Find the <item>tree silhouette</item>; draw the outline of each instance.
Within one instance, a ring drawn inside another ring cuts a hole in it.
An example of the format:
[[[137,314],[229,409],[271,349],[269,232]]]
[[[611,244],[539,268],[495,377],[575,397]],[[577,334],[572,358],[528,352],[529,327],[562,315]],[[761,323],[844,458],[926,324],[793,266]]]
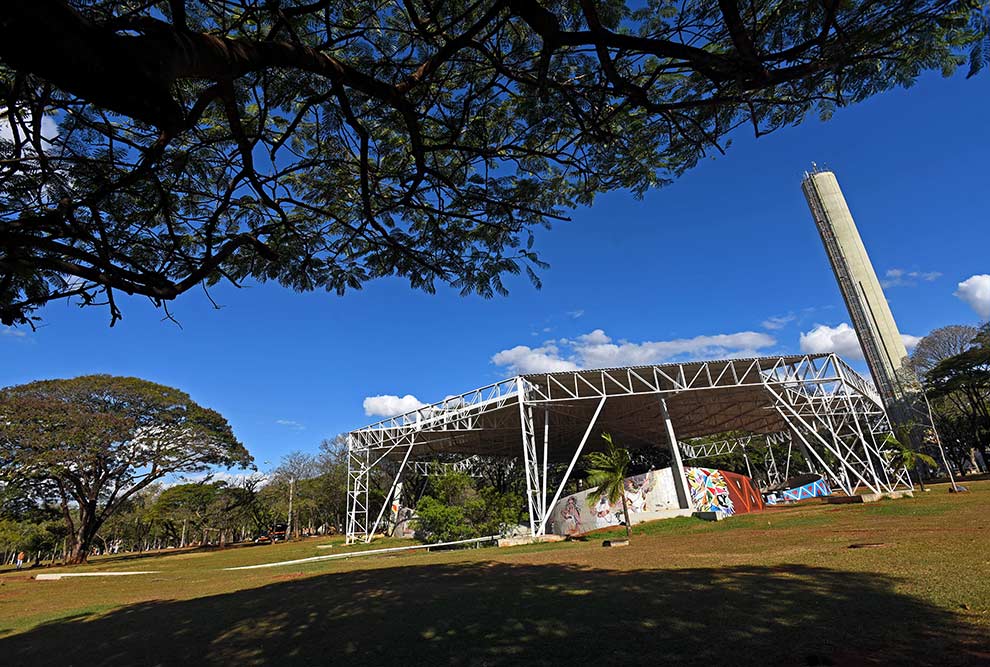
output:
[[[429,292],[439,283],[486,296],[505,293],[504,276],[525,271],[535,283],[542,264],[533,248],[533,229],[564,219],[569,208],[591,203],[596,194],[622,188],[640,194],[683,173],[706,155],[723,152],[734,129],[747,126],[758,136],[914,80],[927,69],[950,73],[970,60],[971,75],[986,62],[988,23],[974,0],[720,1],[653,2],[634,9],[624,2],[584,0],[412,0],[331,2],[327,0],[222,1],[7,0],[0,16],[0,323],[30,324],[37,308],[58,297],[109,308],[112,324],[123,315],[115,294],[143,295],[160,306],[197,286],[273,280],[294,289],[345,292],[379,276],[398,276]]]

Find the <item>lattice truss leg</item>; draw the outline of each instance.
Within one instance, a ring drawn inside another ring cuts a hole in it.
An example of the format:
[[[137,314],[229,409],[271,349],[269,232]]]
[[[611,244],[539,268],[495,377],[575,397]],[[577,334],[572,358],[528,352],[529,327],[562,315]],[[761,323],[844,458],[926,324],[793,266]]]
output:
[[[363,537],[368,534],[368,519],[370,463],[370,453],[368,449],[356,447],[353,438],[348,437],[348,469],[347,514],[345,535],[347,544],[354,542],[359,535]]]
[[[766,384],[766,390],[774,397],[774,408],[788,425],[813,470],[826,476],[843,492],[851,496],[862,489],[878,494],[892,491],[899,485],[912,486],[906,470],[892,465],[893,451],[887,441],[892,432],[886,414],[878,398],[847,381],[849,371],[832,356],[823,361],[820,369],[811,363],[787,381],[781,382],[779,376]]]

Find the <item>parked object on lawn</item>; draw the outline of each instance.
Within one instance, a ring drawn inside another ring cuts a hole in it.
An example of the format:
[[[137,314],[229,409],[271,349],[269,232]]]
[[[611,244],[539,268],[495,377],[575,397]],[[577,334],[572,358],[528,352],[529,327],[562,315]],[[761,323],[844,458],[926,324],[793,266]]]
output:
[[[254,538],[254,544],[269,544],[281,541],[285,541],[287,538],[287,524],[279,523],[280,524],[275,524],[266,532],[260,534]]]

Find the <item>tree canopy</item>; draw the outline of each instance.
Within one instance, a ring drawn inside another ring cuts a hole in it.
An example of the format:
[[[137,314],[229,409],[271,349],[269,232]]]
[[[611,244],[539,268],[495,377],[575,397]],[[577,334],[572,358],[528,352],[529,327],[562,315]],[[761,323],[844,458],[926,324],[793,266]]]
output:
[[[113,324],[121,315],[114,293],[140,294],[161,305],[198,285],[270,279],[299,290],[324,289],[342,293],[376,277],[395,275],[428,292],[440,281],[485,296],[504,292],[503,275],[526,271],[535,282],[541,263],[532,246],[534,229],[565,217],[568,207],[591,202],[597,193],[622,188],[639,193],[672,179],[709,153],[723,151],[733,130],[743,125],[760,135],[899,85],[910,85],[925,70],[978,72],[990,57],[989,22],[979,0],[784,0],[768,3],[739,0],[652,0],[635,8],[619,0],[394,0],[390,2],[308,0],[7,0],[0,16],[0,323],[30,324],[38,307],[62,296],[108,306]]]
[[[990,448],[990,324],[984,324],[963,351],[943,359],[926,374],[926,390],[934,408],[938,428],[953,440],[980,449],[985,459]]]
[[[73,546],[72,562],[84,561],[94,536],[106,519],[130,497],[168,474],[201,471],[211,465],[248,466],[252,459],[221,414],[197,404],[182,391],[136,378],[93,375],[71,379],[41,381],[0,390],[0,480],[42,498],[55,500],[61,508]]]
[[[475,480],[463,472],[448,470],[429,478],[425,494],[416,503],[415,523],[417,536],[426,541],[435,542],[445,542],[506,534],[516,529],[526,517],[522,495],[514,492],[502,492],[481,479]]]
[[[978,332],[978,328],[971,325],[947,325],[933,330],[918,342],[910,357],[910,365],[917,374],[922,379],[942,361],[959,354],[972,347]]]

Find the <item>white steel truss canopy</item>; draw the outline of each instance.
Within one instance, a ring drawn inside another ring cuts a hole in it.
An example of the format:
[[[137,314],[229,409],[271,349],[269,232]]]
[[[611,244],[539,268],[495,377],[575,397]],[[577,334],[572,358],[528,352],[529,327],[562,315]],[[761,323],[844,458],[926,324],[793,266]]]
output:
[[[632,449],[662,446],[670,449],[676,470],[682,470],[680,440],[732,432],[784,440],[799,448],[813,466],[849,495],[864,487],[877,494],[911,482],[903,470],[894,470],[886,441],[891,432],[883,405],[874,387],[834,354],[736,359],[521,375],[456,396],[351,432],[348,437],[349,473],[347,538],[369,540],[378,528],[404,471],[419,461],[475,455],[523,458],[531,529],[535,535],[546,531],[549,514],[580,455],[603,447],[599,432],[611,432],[622,446]],[[368,503],[368,476],[374,467],[386,461],[399,464],[392,488],[374,522]],[[569,461],[565,475],[548,489],[548,466]],[[690,508],[690,496],[683,474],[674,477],[683,508]]]

